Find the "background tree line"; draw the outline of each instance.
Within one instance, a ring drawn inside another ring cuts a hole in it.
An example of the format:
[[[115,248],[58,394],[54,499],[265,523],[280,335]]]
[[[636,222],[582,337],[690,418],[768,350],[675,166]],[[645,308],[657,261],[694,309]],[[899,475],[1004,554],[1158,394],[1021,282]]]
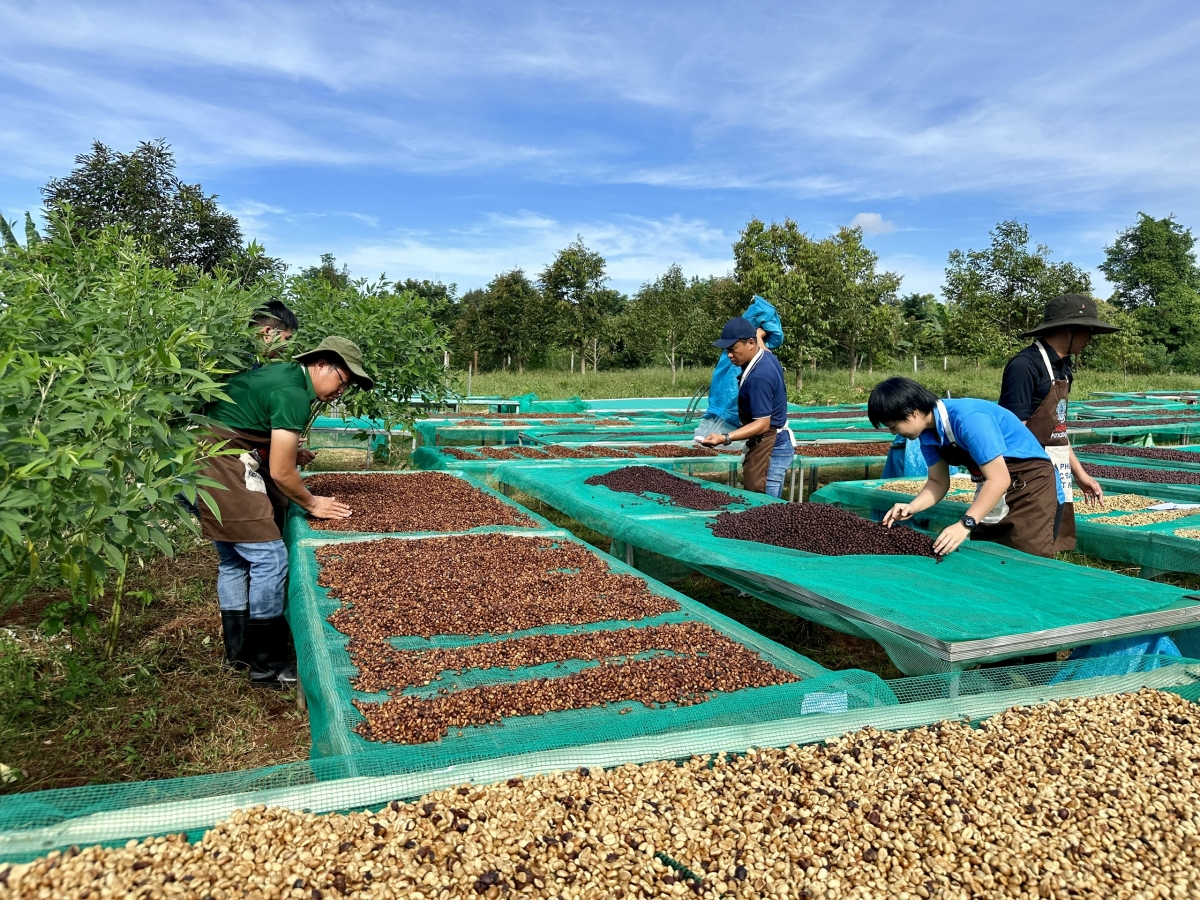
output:
[[[756,292],[775,303],[788,336],[778,355],[801,387],[805,369],[823,365],[847,368],[851,384],[860,368],[914,356],[932,362],[949,355],[997,365],[1025,343],[1018,336],[1041,321],[1046,300],[1061,293],[1092,293],[1090,275],[1074,263],[1052,261],[1049,247],[1032,243],[1026,224],[1004,220],[992,230],[987,248],[949,253],[941,296],[900,292],[901,276],[879,269],[878,256],[864,246],[861,229],[843,228],[823,239],[805,234],[793,219],[768,225],[753,218],[733,246],[733,268],[727,276],[689,277],[676,264],[628,297],[609,288],[605,260],[577,238],[534,277],[517,268],[496,276],[487,286],[456,296],[452,285],[440,295],[440,320],[447,324],[456,368],[477,361],[482,370],[552,367],[588,370],[695,364],[710,366],[715,356],[710,343],[724,320],[741,312]],[[1102,314],[1124,330],[1096,339],[1083,355],[1082,364],[1110,371],[1200,373],[1200,279],[1191,232],[1170,216],[1157,219],[1140,212],[1136,223],[1116,236],[1099,268],[1116,289],[1102,305]]]

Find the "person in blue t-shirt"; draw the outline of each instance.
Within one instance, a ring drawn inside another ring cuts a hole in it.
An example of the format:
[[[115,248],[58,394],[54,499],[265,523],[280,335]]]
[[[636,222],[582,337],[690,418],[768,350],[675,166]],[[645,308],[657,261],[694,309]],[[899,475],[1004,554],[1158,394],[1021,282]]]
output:
[[[735,317],[727,322],[714,346],[724,350],[731,363],[742,370],[738,378],[738,413],[741,426],[735,430],[694,438],[703,446],[729,445],[732,441],[746,440],[746,448],[742,459],[744,488],[780,498],[785,475],[795,455],[791,433],[787,426],[787,394],[783,371],[778,359],[759,343],[755,324],[743,317]]]
[[[975,498],[960,521],[944,529],[935,540],[934,551],[942,556],[953,551],[967,538],[1000,543],[1034,555],[1053,558],[1060,485],[1049,455],[1025,425],[1013,413],[992,402],[975,399],[941,399],[911,378],[891,377],[874,387],[868,400],[868,416],[872,424],[918,442],[929,469],[926,484],[910,503],[896,503],[882,521],[889,527],[937,504],[945,495],[950,485],[948,465],[966,466],[977,486]]]

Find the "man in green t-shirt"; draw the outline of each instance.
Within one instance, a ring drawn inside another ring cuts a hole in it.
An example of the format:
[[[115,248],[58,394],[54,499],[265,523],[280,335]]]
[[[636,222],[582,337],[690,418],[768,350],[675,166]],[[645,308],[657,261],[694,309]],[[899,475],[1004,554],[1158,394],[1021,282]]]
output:
[[[225,487],[208,494],[220,512],[219,518],[204,502],[200,504],[202,533],[213,542],[220,559],[217,588],[225,638],[226,662],[234,670],[249,669],[251,684],[277,688],[296,684],[296,671],[288,652],[288,630],[283,615],[288,556],[280,531],[289,501],[318,518],[349,518],[352,509],[331,497],[314,496],[306,489],[297,468],[301,435],[308,426],[314,403],[335,401],[351,383],[367,391],[375,385],[363,367],[359,347],[343,337],[327,337],[316,349],[295,356],[291,363],[276,363],[234,375],[224,389],[231,400],[213,403],[207,410],[215,440],[242,453],[208,457],[204,474]]]

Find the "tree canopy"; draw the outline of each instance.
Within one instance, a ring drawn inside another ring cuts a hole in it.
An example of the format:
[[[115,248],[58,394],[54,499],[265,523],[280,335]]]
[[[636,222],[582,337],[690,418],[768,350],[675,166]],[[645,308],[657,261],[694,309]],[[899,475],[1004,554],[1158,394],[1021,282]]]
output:
[[[89,152],[76,157],[74,170],[65,177],[52,179],[41,189],[52,228],[72,227],[74,236],[115,226],[133,237],[159,267],[179,271],[188,269],[208,274],[221,267],[235,274],[246,284],[282,271],[281,263],[263,254],[259,246],[243,247],[241,228],[236,217],[219,209],[216,195],[206,194],[200,184],[186,184],[177,175],[174,154],[163,140],[144,142],[129,154],[114,151],[97,140]]]

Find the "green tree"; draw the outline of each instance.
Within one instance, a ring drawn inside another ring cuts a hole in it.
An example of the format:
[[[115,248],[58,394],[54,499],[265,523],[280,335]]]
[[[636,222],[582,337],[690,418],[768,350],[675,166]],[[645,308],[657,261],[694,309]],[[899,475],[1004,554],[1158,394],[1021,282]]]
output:
[[[322,266],[305,271],[287,280],[286,300],[304,324],[305,341],[314,345],[327,335],[347,336],[361,347],[365,366],[377,383],[373,391],[348,390],[340,402],[348,415],[381,420],[381,430],[386,434],[396,425],[410,423],[419,413],[422,403],[439,401],[450,393],[448,374],[443,365],[447,334],[434,320],[433,302],[427,297],[384,280],[351,279],[345,268],[338,270],[332,255],[325,255]]]
[[[182,272],[192,270],[208,274],[222,267],[247,284],[283,274],[283,263],[266,255],[256,243],[244,248],[238,219],[218,208],[216,195],[207,195],[199,184],[185,184],[175,173],[175,157],[166,143],[162,140],[141,143],[131,154],[115,152],[97,140],[89,153],[76,156],[76,166],[68,176],[50,180],[42,190],[52,229],[70,224],[74,238],[115,225],[131,235],[160,267]]]
[[[945,350],[946,306],[937,301],[934,294],[909,293],[898,299],[895,304],[902,323],[897,344],[908,353],[924,356],[944,355]]]
[[[785,342],[776,352],[785,367],[795,366],[797,388],[803,387],[803,367],[810,358],[814,363],[827,352],[829,340],[829,318],[828,295],[812,290],[811,279],[831,279],[837,264],[828,250],[799,230],[797,223],[790,219],[768,226],[755,217],[745,226],[733,248],[735,263],[735,278],[748,294],[760,294],[775,305],[785,332]]]
[[[1091,293],[1090,277],[1071,262],[1051,263],[1049,247],[1040,244],[1030,248],[1028,226],[1014,221],[1000,222],[990,233],[992,244],[985,250],[952,251],[949,255],[943,292],[949,311],[949,343],[955,352],[977,358],[1006,355],[1021,345],[1019,335],[1041,322],[1046,301],[1062,293]]]
[[[1088,345],[1083,355],[1088,365],[1108,369],[1121,371],[1126,382],[1130,370],[1138,371],[1146,366],[1146,342],[1141,330],[1139,319],[1134,313],[1103,301],[1098,301],[1099,315],[1103,320],[1120,327],[1116,333],[1095,336]]]
[[[704,327],[706,318],[700,305],[702,291],[699,279],[694,278],[689,282],[678,265],[672,265],[665,274],[643,285],[632,299],[628,312],[629,330],[651,350],[650,355],[669,365],[672,371],[672,384],[676,382],[678,365],[682,365],[682,354],[689,345],[694,332]]]
[[[94,604],[114,579],[106,646],[110,654],[118,632],[125,572],[153,553],[171,553],[174,531],[197,526],[173,499],[180,491],[193,500],[218,486],[204,478],[196,438],[203,433],[202,408],[221,396],[223,379],[255,351],[249,316],[271,293],[271,284],[245,291],[225,273],[202,274],[183,289],[173,273],[157,266],[142,244],[113,226],[95,233],[51,209],[49,236],[42,240],[28,219],[24,247],[0,218],[0,427],[0,614],[38,584],[62,587],[70,599],[49,605],[44,613],[47,630],[94,621]]]
[[[809,280],[814,292],[822,295],[823,305],[830,310],[830,332],[833,339],[846,353],[851,386],[855,383],[860,351],[881,345],[894,331],[896,319],[886,304],[894,300],[901,278],[892,272],[876,272],[878,256],[862,244],[862,228],[842,227],[835,235],[823,242],[834,263],[833,267],[823,266],[820,275]]]
[[[458,334],[471,333],[472,351],[479,350],[488,366],[504,368],[512,361],[522,373],[527,366],[542,364],[545,360],[554,330],[555,303],[547,300],[521,269],[516,269],[496,276],[483,291],[471,292],[471,307],[462,309]]]
[[[1119,234],[1113,244],[1105,248],[1106,260],[1098,267],[1116,288],[1112,298],[1114,304],[1135,313],[1142,331],[1151,342],[1163,344],[1170,353],[1200,340],[1200,273],[1193,248],[1196,241],[1191,232],[1175,221],[1173,215],[1158,220],[1139,211],[1137,223]]]
[[[608,279],[604,257],[587,248],[579,235],[574,242],[556,254],[555,258],[539,276],[540,287],[544,294],[557,305],[561,339],[565,345],[579,347],[581,354],[581,372],[586,373],[586,358],[591,354],[594,370],[598,364],[601,340],[607,337],[607,327],[612,316],[620,310],[622,295],[604,287]]]

